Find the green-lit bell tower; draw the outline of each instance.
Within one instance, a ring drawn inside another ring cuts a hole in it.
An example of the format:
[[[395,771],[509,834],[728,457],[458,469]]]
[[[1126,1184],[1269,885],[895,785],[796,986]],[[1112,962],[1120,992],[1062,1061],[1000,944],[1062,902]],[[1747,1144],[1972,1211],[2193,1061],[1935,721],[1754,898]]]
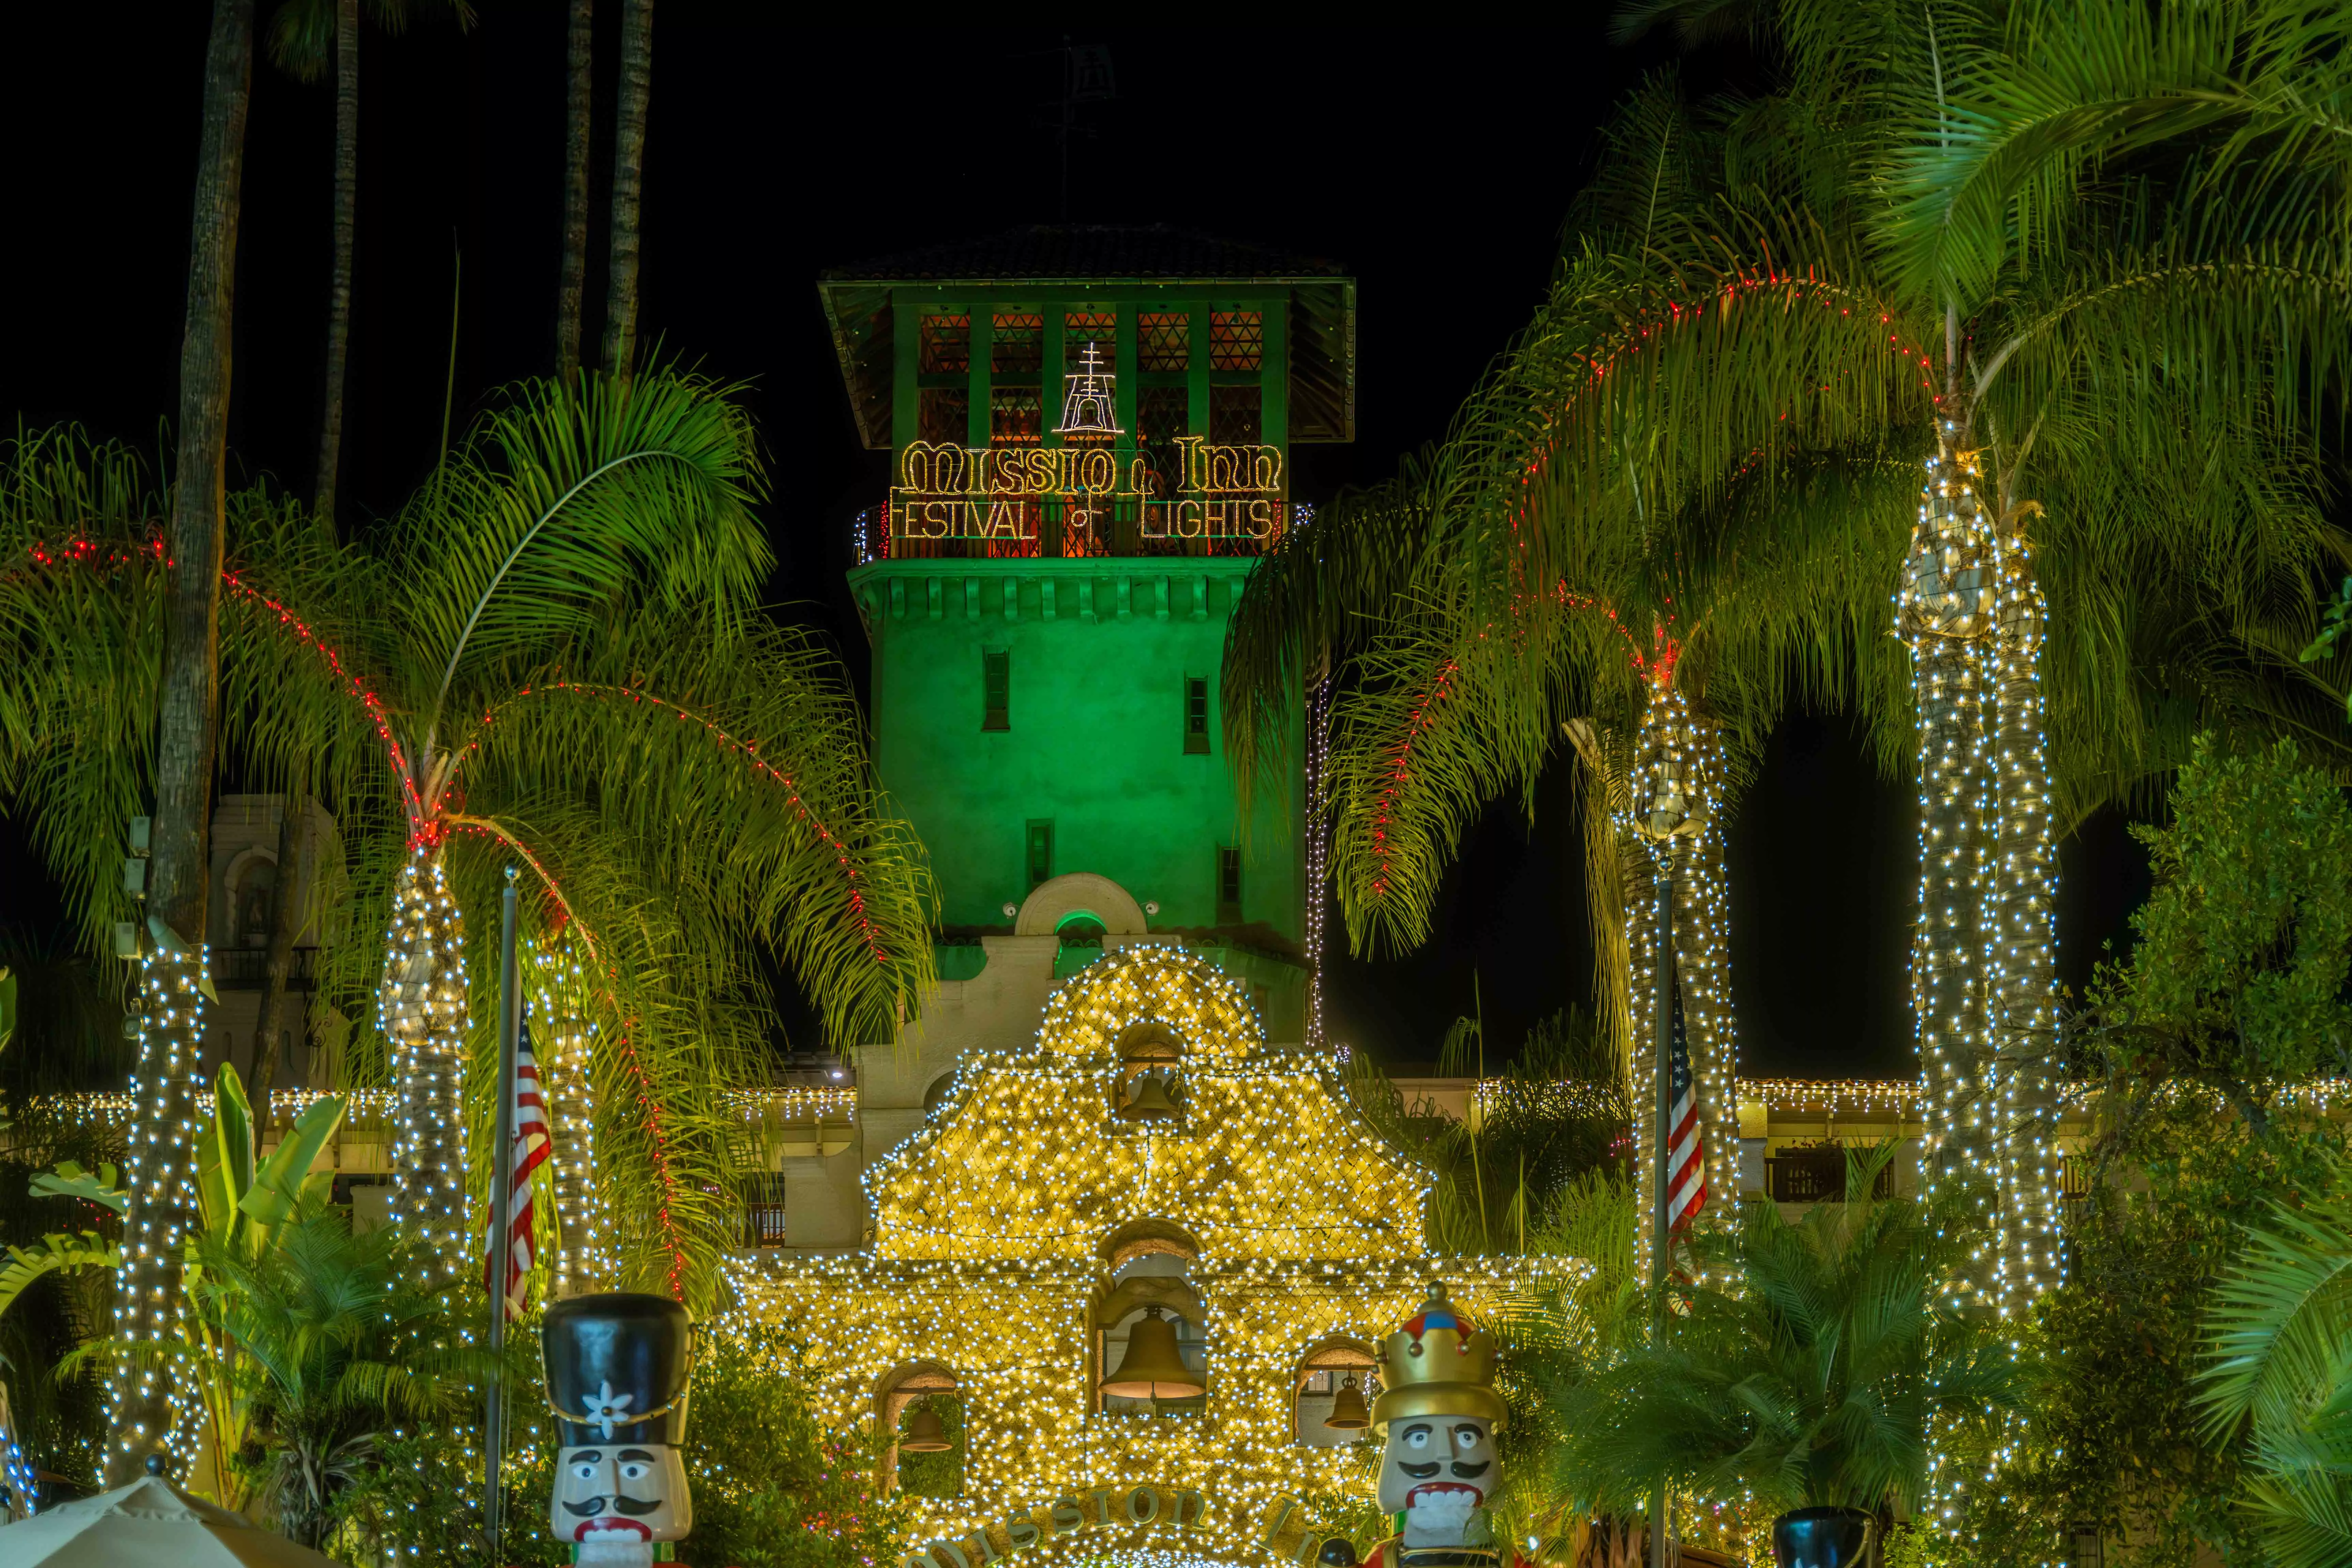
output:
[[[875,752],[879,778],[926,843],[942,891],[941,996],[917,1028],[919,1064],[888,1068],[870,1051],[860,1090],[866,1158],[897,1113],[920,1117],[919,1083],[968,1045],[1035,1028],[1045,986],[1097,950],[1150,935],[1201,951],[1249,987],[1276,1041],[1307,1038],[1308,970],[1303,775],[1246,825],[1238,820],[1217,710],[1226,621],[1255,562],[1302,520],[1289,488],[1292,445],[1352,439],[1354,283],[1331,264],[1166,228],[1038,227],[836,269],[819,287],[863,440],[891,454],[890,489],[860,521],[850,584],[872,647]]]

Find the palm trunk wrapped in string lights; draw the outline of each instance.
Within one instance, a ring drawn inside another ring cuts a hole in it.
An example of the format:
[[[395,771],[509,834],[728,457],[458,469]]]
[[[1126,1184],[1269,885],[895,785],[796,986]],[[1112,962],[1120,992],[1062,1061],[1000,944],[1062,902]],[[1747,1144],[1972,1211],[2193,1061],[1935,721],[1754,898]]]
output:
[[[1982,1005],[1983,949],[1980,932],[1984,817],[1990,787],[1983,709],[1992,568],[1977,453],[1969,447],[1966,412],[1955,409],[1939,424],[1939,452],[1927,461],[1927,479],[1897,598],[1897,628],[1913,656],[1921,842],[1919,907],[1912,957],[1912,989],[1926,1121],[1924,1175],[1931,1192],[1958,1183],[1976,1188],[1988,1206],[1996,1202],[1993,1102]],[[1982,1256],[1978,1268],[1950,1287],[1976,1302],[1987,1300],[1992,1271]]]
[[[390,1043],[396,1104],[393,1215],[428,1244],[438,1287],[450,1289],[466,1277],[475,1246],[466,1218],[466,1106],[463,1082],[468,1016],[461,915],[447,883],[438,841],[416,842],[395,888],[384,974],[379,999],[383,1027]]]
[[[115,1321],[115,1343],[155,1346],[178,1337],[184,1242],[198,1210],[193,1167],[197,1142],[196,1106],[206,1005],[202,987],[206,958],[201,951],[151,953],[142,965],[142,1010],[140,1064],[129,1085],[133,1112],[124,1171],[130,1199]],[[110,1422],[117,1469],[166,1446],[183,1448],[197,1406],[173,1386],[162,1362],[147,1359],[116,1367],[110,1384]],[[169,1411],[164,1430],[153,1430],[144,1415]]]
[[[1994,1306],[2004,1317],[2024,1312],[2038,1295],[2061,1280],[2059,1218],[2062,1175],[2056,1142],[2054,900],[2057,881],[2039,657],[2046,632],[2046,610],[2022,521],[2038,509],[2030,505],[2007,511],[1998,542],[1998,608],[1990,647],[1995,701],[1993,759],[1995,777],[1984,911],[1994,1085],[1992,1141],[2000,1205],[1992,1272]]]
[[[1660,868],[1654,841],[1659,833],[1671,834],[1675,848],[1672,940],[1687,1051],[1696,1087],[1708,1205],[1735,1203],[1738,1191],[1736,1104],[1737,1045],[1728,981],[1727,877],[1722,807],[1725,764],[1719,731],[1675,683],[1672,656],[1655,661],[1640,736],[1638,773],[1627,795],[1651,814],[1642,821],[1625,817],[1619,829],[1631,983],[1627,985],[1631,1078],[1638,1105],[1655,1071],[1657,988],[1643,979],[1654,974],[1657,959],[1656,896]],[[1648,1116],[1634,1117],[1635,1170],[1650,1171],[1655,1159],[1655,1131]],[[1679,822],[1661,822],[1660,801],[1677,796]]]
[[[612,1232],[598,1180],[596,1152],[596,1100],[593,1069],[593,1025],[586,1017],[582,991],[585,977],[572,942],[559,936],[543,940],[533,948],[535,982],[530,1017],[545,1084],[553,1138],[552,1166],[558,1237],[550,1296],[553,1299],[612,1289],[616,1269],[607,1244]]]

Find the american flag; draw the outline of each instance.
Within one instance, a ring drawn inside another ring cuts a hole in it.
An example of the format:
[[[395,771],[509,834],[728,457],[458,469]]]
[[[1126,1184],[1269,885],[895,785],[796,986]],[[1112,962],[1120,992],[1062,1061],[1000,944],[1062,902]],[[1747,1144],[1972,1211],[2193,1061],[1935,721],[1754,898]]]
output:
[[[550,1155],[551,1142],[539,1076],[525,1025],[519,1040],[516,1068],[516,1096],[506,1279],[503,1292],[509,1321],[521,1319],[527,1308],[524,1280],[533,1263],[534,1205],[532,1174]],[[486,1289],[493,1289],[499,1250],[494,1236],[488,1238],[485,1275]],[[495,1229],[495,1213],[488,1223]]]
[[[1682,1229],[1695,1217],[1706,1201],[1704,1141],[1685,1037],[1684,1012],[1677,986],[1674,1004],[1671,1034],[1671,1132],[1668,1142],[1668,1214],[1670,1229]]]

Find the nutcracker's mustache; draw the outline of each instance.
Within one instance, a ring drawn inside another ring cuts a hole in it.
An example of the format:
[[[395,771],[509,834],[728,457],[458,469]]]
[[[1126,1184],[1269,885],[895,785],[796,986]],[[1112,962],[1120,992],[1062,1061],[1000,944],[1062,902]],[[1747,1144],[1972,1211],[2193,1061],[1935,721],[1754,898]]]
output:
[[[610,1510],[626,1516],[640,1516],[654,1513],[663,1506],[661,1500],[637,1500],[623,1494],[610,1497],[600,1496],[580,1502],[563,1501],[562,1507],[576,1517],[584,1519],[606,1512],[609,1503]]]

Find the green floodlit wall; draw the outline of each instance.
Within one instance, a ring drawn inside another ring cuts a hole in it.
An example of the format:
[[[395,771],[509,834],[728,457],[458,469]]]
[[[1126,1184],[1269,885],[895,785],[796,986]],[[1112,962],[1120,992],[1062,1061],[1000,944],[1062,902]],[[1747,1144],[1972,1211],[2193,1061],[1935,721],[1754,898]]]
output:
[[[1256,994],[1277,1039],[1301,1037],[1304,863],[1298,829],[1304,802],[1297,767],[1282,801],[1266,803],[1245,835],[1240,829],[1216,706],[1226,622],[1254,559],[1171,556],[1069,559],[882,561],[854,569],[849,579],[872,645],[876,765],[882,784],[927,844],[942,894],[942,925],[957,934],[1011,931],[1003,909],[1029,893],[1028,830],[1033,822],[1053,824],[1052,873],[1096,872],[1160,908],[1149,925],[1208,952]],[[1000,649],[1009,657],[1007,729],[985,730],[984,655]],[[1208,752],[1185,752],[1185,679],[1206,679],[1210,697]],[[1244,854],[1240,916],[1219,909],[1219,850],[1231,847]],[[978,967],[971,954],[956,952],[941,973],[952,979]]]

